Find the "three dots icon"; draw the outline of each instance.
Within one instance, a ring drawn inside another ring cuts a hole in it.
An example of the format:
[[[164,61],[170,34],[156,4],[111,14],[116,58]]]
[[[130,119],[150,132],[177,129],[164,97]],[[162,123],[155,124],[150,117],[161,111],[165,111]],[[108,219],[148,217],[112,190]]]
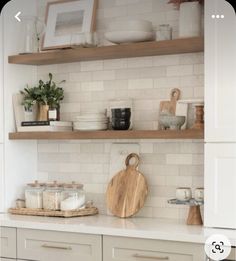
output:
[[[223,15],[218,15],[220,14],[216,15],[213,14],[211,17],[213,18],[211,19],[224,19],[226,17]]]

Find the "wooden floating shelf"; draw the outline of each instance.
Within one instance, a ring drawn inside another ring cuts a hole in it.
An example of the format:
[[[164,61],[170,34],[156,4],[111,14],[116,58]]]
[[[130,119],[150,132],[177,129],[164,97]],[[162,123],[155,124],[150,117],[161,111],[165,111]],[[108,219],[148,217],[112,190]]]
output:
[[[135,57],[152,56],[163,55],[176,54],[187,53],[200,52],[204,51],[204,39],[198,37],[196,38],[191,38],[177,39],[165,41],[161,41],[157,42],[156,41],[148,42],[126,44],[106,46],[93,48],[86,48],[68,49],[60,50],[29,54],[9,56],[9,63],[13,64],[36,65],[44,65],[76,62],[85,61],[102,60],[109,59],[128,58]]]
[[[151,131],[147,130],[147,131],[140,130],[126,131],[109,131],[111,130],[103,131],[86,131],[64,132],[23,132],[9,133],[9,139],[12,140],[67,140],[100,139],[204,139],[204,131],[200,130],[187,129],[189,130],[177,131],[165,130]]]

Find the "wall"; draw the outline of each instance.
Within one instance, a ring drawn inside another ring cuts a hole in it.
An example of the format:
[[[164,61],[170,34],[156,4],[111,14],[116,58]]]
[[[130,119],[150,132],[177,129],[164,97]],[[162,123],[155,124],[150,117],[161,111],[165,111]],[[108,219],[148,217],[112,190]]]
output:
[[[181,89],[181,99],[203,98],[204,77],[203,72],[203,53],[198,54],[188,54],[152,57],[86,62],[38,67],[38,79],[46,79],[48,72],[52,72],[57,81],[66,79],[65,90],[65,98],[61,110],[63,120],[72,120],[74,115],[86,110],[99,110],[107,108],[109,99],[132,99],[134,110],[134,129],[157,129],[158,113],[160,100],[168,99],[170,90],[176,87]],[[176,186],[189,186],[193,188],[203,186],[203,142],[195,141],[144,140],[130,141],[101,141],[63,141],[59,142],[43,141],[38,142],[38,170],[40,179],[58,180],[65,182],[74,180],[84,183],[89,198],[93,199],[102,213],[106,213],[104,193],[109,179],[109,164],[111,147],[113,143],[137,143],[140,147],[141,162],[140,169],[147,177],[150,188],[149,196],[144,209],[137,215],[142,216],[181,219],[185,218],[187,207],[169,206],[166,200],[174,197]],[[107,25],[112,19],[128,17],[137,17],[151,20],[155,26],[162,23],[170,23],[174,28],[174,36],[177,36],[178,13],[171,5],[167,5],[167,1],[157,0],[150,1],[128,0],[100,0],[98,13],[97,26],[100,33],[100,41],[104,44],[103,33]],[[45,9],[45,1],[39,1],[38,12],[41,17]],[[190,108],[190,125],[193,117],[193,112]]]
[[[2,212],[4,208],[4,195],[5,197],[4,190],[4,167],[3,152],[4,148],[3,141],[3,84],[4,80],[3,73],[3,18],[1,14],[0,16],[0,212]]]
[[[22,196],[23,192],[22,188],[31,179],[35,179],[37,174],[37,141],[31,141],[25,142],[19,141],[11,141],[7,138],[9,132],[15,131],[15,123],[13,114],[12,95],[18,92],[25,87],[27,83],[32,85],[36,78],[37,69],[33,66],[12,65],[8,63],[8,56],[19,53],[20,49],[20,43],[23,43],[23,35],[21,30],[22,28],[19,22],[14,17],[20,9],[23,15],[36,15],[36,0],[12,0],[5,5],[1,13],[3,25],[3,44],[4,52],[3,63],[4,82],[3,80],[4,122],[3,134],[4,152],[4,179],[3,177],[5,191],[4,210],[15,205],[15,199]]]

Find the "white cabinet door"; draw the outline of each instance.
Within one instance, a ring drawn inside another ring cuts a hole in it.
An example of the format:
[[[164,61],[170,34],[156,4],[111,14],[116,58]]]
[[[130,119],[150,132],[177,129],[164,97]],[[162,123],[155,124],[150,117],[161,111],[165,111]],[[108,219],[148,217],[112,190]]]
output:
[[[236,16],[233,8],[229,3],[224,0],[207,0],[205,3],[205,124],[205,138],[206,142],[227,142],[236,141],[236,74],[235,70],[236,66]],[[224,18],[212,18],[212,15],[224,15]]]
[[[26,229],[17,229],[17,258],[24,260],[53,261],[79,261],[77,260],[86,261],[102,261],[102,237],[98,235],[81,234],[75,233],[70,233],[46,231]]]
[[[17,253],[16,244],[16,229],[14,228],[0,227],[0,256],[4,257],[5,258],[16,258],[16,251]]]
[[[0,212],[3,212],[5,208],[5,201],[4,203],[5,198],[5,194],[4,177],[4,145],[2,144],[0,144]]]
[[[205,204],[204,211],[205,219],[204,217],[205,226],[210,227],[231,228],[236,229],[236,144],[216,144],[212,143],[205,145]]]
[[[204,249],[203,245],[199,244],[194,244],[190,243],[169,241],[153,240],[146,239],[128,238],[105,236],[103,236],[103,261],[149,261],[153,260],[185,261],[197,261],[204,260]]]

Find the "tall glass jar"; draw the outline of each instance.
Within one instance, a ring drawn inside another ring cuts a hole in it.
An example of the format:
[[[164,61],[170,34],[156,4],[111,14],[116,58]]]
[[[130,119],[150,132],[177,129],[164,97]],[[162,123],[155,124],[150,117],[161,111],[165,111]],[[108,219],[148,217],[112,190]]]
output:
[[[35,209],[42,209],[43,207],[43,192],[45,188],[44,184],[41,184],[37,182],[39,181],[34,181],[36,182],[32,184],[28,184],[26,189],[25,190],[25,204],[26,208]]]
[[[46,188],[43,193],[43,208],[47,210],[60,210],[61,198],[62,190],[62,186],[56,182],[52,183],[54,184],[48,184],[47,183]]]
[[[67,211],[76,210],[84,206],[85,204],[85,193],[83,189],[83,185],[81,184],[77,184],[73,182],[72,184],[67,184],[63,186],[64,188],[63,192],[62,193],[61,210],[63,211]]]

